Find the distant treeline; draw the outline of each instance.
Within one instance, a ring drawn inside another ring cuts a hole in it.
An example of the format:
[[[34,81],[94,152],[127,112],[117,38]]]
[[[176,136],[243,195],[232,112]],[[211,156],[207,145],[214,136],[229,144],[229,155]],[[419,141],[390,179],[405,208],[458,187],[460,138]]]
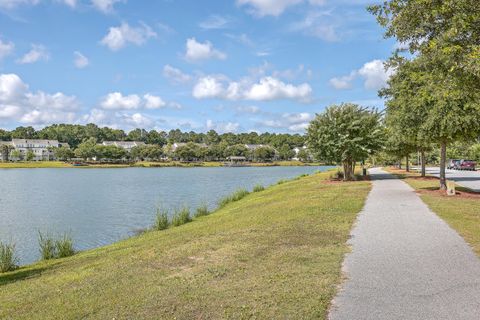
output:
[[[265,133],[259,134],[255,132],[234,134],[235,133],[228,133],[220,134],[213,130],[208,131],[207,133],[183,132],[179,129],[171,130],[167,132],[154,130],[148,131],[144,129],[135,129],[127,133],[123,130],[106,127],[100,127],[94,124],[81,125],[65,124],[55,124],[36,131],[32,126],[25,127],[21,126],[11,131],[0,129],[0,141],[8,141],[12,139],[46,139],[55,140],[68,143],[73,149],[77,148],[79,144],[93,137],[99,143],[106,141],[142,141],[148,144],[154,144],[162,146],[170,143],[179,142],[185,142],[204,143],[208,145],[223,143],[231,146],[238,144],[263,144],[278,148],[287,146],[291,148],[304,146],[305,140],[304,136],[297,134],[285,134]]]

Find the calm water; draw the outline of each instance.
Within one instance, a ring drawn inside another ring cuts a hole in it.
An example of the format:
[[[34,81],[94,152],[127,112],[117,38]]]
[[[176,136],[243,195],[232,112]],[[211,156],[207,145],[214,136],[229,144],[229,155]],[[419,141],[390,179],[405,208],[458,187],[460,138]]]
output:
[[[290,178],[306,173],[312,173],[317,170],[324,170],[329,167],[242,167],[240,168],[134,168],[112,169],[16,169],[0,170],[0,240],[15,243],[18,255],[22,264],[33,262],[39,258],[37,239],[38,231],[56,234],[68,232],[73,236],[76,248],[82,250],[108,244],[129,236],[137,230],[150,226],[154,219],[156,207],[160,204],[166,208],[174,208],[184,206],[194,208],[203,203],[207,203],[210,208],[214,208],[219,199],[241,187],[251,190],[255,184],[271,185],[281,179]]]

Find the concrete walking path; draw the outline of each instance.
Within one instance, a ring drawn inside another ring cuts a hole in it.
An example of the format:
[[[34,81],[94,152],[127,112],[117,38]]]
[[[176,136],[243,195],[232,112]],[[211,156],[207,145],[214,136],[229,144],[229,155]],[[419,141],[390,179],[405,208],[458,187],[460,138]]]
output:
[[[480,319],[480,260],[462,238],[442,220],[432,213],[415,192],[406,183],[379,169],[372,169],[373,188],[352,232],[351,246],[353,251],[346,256],[343,269],[346,279],[333,303],[330,313],[330,320],[392,319],[451,320]]]

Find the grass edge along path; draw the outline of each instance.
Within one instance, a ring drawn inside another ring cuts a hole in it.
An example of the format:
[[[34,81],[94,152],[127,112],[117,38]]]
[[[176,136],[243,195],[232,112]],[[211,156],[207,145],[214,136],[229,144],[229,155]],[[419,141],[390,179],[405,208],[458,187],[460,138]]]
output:
[[[324,172],[283,183],[248,195],[241,200],[227,204],[213,214],[199,218],[185,225],[161,231],[150,232],[104,247],[79,253],[73,257],[33,264],[5,274],[0,274],[0,318],[13,319],[108,319],[143,318],[212,319],[273,318],[278,319],[309,318],[321,319],[327,317],[327,310],[341,280],[341,265],[345,254],[349,249],[346,243],[357,215],[362,208],[371,186],[369,182],[326,182],[330,172]]]
[[[480,257],[480,193],[476,193],[462,186],[456,185],[457,196],[448,196],[438,188],[438,178],[433,176],[429,176],[422,178],[419,173],[413,172],[408,172],[394,168],[383,168],[387,171],[397,176],[411,186],[434,213],[442,219],[461,236],[462,236],[476,254]]]

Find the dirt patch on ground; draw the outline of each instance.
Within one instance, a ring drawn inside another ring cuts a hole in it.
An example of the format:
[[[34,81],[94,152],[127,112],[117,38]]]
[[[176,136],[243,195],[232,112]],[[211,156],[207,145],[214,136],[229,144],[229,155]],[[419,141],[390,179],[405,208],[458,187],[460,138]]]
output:
[[[415,191],[419,194],[427,194],[450,198],[450,197],[455,198],[461,198],[476,199],[480,199],[480,193],[471,192],[459,191],[457,190],[455,196],[448,196],[444,190],[437,189],[435,190],[431,190],[421,189]]]

